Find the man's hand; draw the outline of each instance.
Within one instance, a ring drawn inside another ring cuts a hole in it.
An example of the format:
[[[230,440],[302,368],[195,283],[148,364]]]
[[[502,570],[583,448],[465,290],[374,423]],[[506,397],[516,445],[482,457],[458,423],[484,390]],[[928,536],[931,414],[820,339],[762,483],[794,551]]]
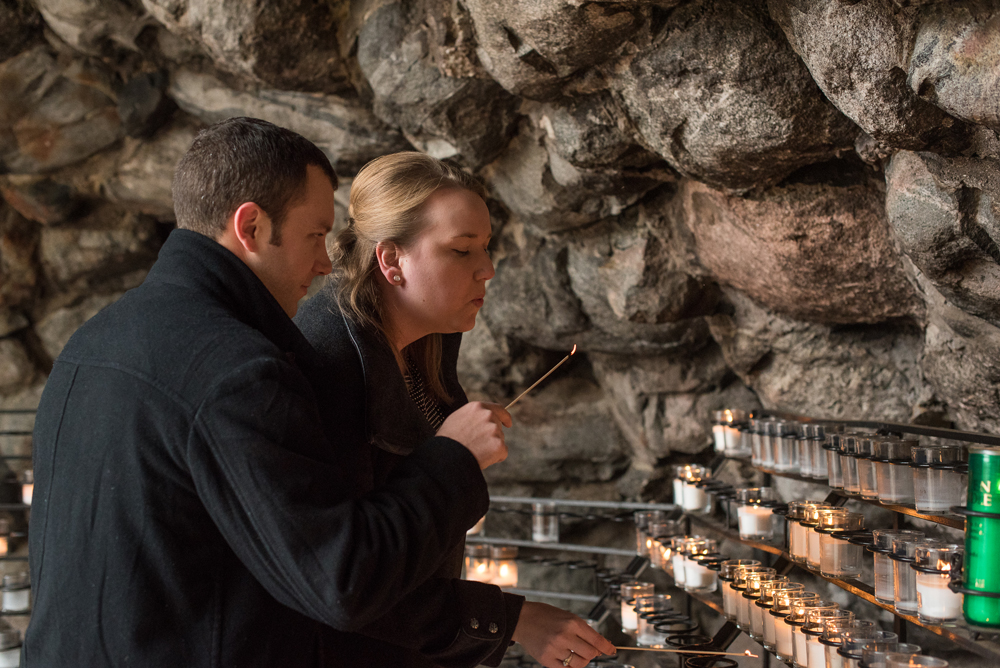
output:
[[[520,644],[536,660],[547,668],[582,668],[600,654],[611,655],[616,653],[615,647],[593,629],[582,619],[568,612],[546,604],[526,601],[523,605],[512,639]]]
[[[446,419],[436,435],[452,438],[466,447],[475,456],[482,470],[505,459],[508,453],[504,438],[503,427],[512,427],[511,415],[499,404],[479,402],[470,402],[457,410]]]

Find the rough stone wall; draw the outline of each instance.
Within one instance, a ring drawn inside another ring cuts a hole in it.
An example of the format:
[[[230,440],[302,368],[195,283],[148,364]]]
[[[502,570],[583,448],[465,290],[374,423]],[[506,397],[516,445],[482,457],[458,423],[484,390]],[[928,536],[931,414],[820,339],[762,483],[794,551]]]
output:
[[[54,358],[77,326],[142,280],[172,222],[170,184],[173,166],[201,126],[236,114],[260,117],[294,129],[320,145],[347,181],[369,158],[414,147],[479,173],[491,191],[497,268],[479,324],[466,340],[461,371],[473,396],[511,398],[577,343],[582,351],[568,368],[516,408],[509,464],[490,471],[495,484],[511,491],[602,496],[658,496],[667,462],[705,448],[709,410],[727,406],[764,407],[827,416],[952,422],[963,428],[1000,431],[1000,6],[984,0],[0,0],[0,407],[34,406]]]

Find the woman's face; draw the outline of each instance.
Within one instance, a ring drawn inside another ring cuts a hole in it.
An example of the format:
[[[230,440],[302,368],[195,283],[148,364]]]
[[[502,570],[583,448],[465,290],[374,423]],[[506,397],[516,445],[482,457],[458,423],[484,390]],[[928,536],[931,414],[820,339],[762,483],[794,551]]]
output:
[[[397,252],[402,282],[392,288],[394,306],[404,325],[416,334],[465,332],[474,328],[476,315],[483,304],[487,281],[495,275],[494,268],[487,249],[491,236],[490,214],[485,203],[478,195],[466,190],[450,188],[436,191],[426,202],[424,211],[426,226],[413,243]]]

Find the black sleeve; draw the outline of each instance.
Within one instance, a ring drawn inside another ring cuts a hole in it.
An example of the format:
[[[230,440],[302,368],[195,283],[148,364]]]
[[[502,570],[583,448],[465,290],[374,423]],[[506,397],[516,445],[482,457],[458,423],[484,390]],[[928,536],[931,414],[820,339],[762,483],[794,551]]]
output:
[[[466,448],[448,438],[433,437],[395,469],[384,488],[358,498],[350,498],[350,473],[303,454],[316,447],[328,447],[307,381],[292,365],[274,360],[257,360],[235,370],[213,390],[196,415],[186,455],[198,494],[226,541],[263,586],[281,603],[337,629],[355,631],[394,607],[438,569],[442,556],[486,511],[489,503],[485,480],[474,457]]]
[[[430,579],[400,601],[389,613],[360,629],[358,633],[417,651],[443,668],[457,668],[479,665],[498,666],[511,642],[524,599],[522,596],[506,593],[494,585],[458,579]]]

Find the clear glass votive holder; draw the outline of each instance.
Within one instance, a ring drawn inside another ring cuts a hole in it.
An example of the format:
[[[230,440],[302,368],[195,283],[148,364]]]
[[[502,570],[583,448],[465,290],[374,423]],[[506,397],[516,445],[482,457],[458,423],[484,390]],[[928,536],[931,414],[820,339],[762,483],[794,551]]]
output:
[[[518,550],[517,546],[491,546],[490,575],[490,583],[502,587],[517,587],[518,581],[518,566],[517,562]]]
[[[816,479],[828,480],[828,459],[825,447],[828,440],[828,435],[825,425],[813,425],[812,435],[810,440],[812,452],[812,471],[809,477]]]
[[[720,569],[718,577],[721,584],[723,603],[724,616],[730,621],[736,620],[736,611],[734,595],[732,585],[740,568],[761,567],[761,562],[757,560],[745,559],[724,560],[720,565]]]
[[[740,538],[744,540],[770,540],[773,536],[772,511],[771,507],[775,501],[774,489],[768,487],[736,489],[738,525]]]
[[[654,630],[652,619],[659,615],[673,611],[671,596],[662,594],[654,594],[636,597],[634,606],[637,619],[636,643],[641,646],[651,646],[662,645],[665,641],[665,635]]]
[[[738,425],[747,419],[747,412],[737,409],[727,409],[713,412],[713,441],[716,452],[723,453],[732,456],[739,454],[741,445],[741,435]]]
[[[21,495],[22,503],[30,506],[32,502],[33,492],[33,483],[34,481],[32,468],[23,471],[19,477],[19,480],[21,484]]]
[[[532,541],[538,543],[557,543],[559,540],[559,516],[555,502],[537,502],[532,504]]]
[[[818,594],[814,592],[800,591],[780,592],[775,592],[773,609],[771,613],[775,620],[775,646],[774,653],[780,660],[788,663],[792,663],[794,652],[794,642],[792,626],[788,622],[788,618],[797,607],[810,602],[820,600]]]
[[[922,532],[907,530],[893,530],[875,529],[873,533],[874,544],[871,549],[874,555],[874,596],[880,603],[892,605],[895,599],[894,568],[894,563],[891,557],[893,549],[893,540],[898,537],[907,538],[914,541],[922,540],[925,536]]]
[[[769,471],[773,471],[774,467],[776,442],[778,438],[778,432],[780,421],[774,419],[770,419],[764,422],[764,432],[762,436],[761,461],[760,467]]]
[[[754,466],[760,466],[762,462],[763,432],[764,428],[763,426],[764,420],[753,418],[749,420],[748,431],[750,435],[751,443],[751,464]]]
[[[875,469],[878,498],[883,503],[900,505],[914,503],[913,474],[910,466],[912,446],[920,444],[915,440],[904,440],[896,438],[882,438],[875,441],[875,454],[872,460]]]
[[[792,609],[786,620],[792,631],[793,644],[792,663],[799,668],[806,668],[808,660],[807,641],[807,636],[803,633],[803,629],[807,622],[810,613],[821,610],[839,610],[839,604],[830,600],[815,599],[808,601],[801,601],[792,606]]]
[[[677,502],[686,512],[707,513],[711,511],[711,497],[704,488],[699,486],[699,482],[706,481],[710,478],[711,472],[707,467],[694,464],[689,464],[677,468],[677,473],[682,481],[681,501]]]
[[[654,584],[635,580],[622,582],[620,586],[622,631],[631,635],[637,632],[638,624],[638,619],[635,607],[635,602],[638,597],[650,596],[654,594]]]
[[[840,460],[843,473],[843,488],[846,493],[853,494],[860,494],[860,485],[858,473],[858,465],[856,457],[858,453],[860,441],[865,435],[852,433],[844,435],[841,440]]]
[[[939,541],[921,539],[917,540],[904,536],[895,536],[893,540],[893,551],[890,556],[894,563],[894,609],[898,612],[905,614],[917,614],[919,606],[916,588],[916,572],[910,567],[914,563],[917,546],[924,545],[942,545]]]
[[[718,564],[726,558],[717,552],[690,554],[685,565],[686,569],[684,591],[690,593],[710,593],[716,591],[718,587]]]
[[[21,665],[20,658],[22,643],[21,630],[8,627],[6,628],[0,628],[0,668],[17,668]]]
[[[895,640],[876,640],[865,643],[862,648],[862,654],[861,665],[865,668],[885,668],[886,655],[891,652],[914,654],[919,654],[921,650],[920,646],[904,643],[899,643]]]
[[[843,489],[844,485],[843,472],[840,454],[843,436],[843,433],[831,433],[828,437],[823,446],[827,459],[827,476],[828,484],[831,488],[838,489]]]
[[[911,466],[913,478],[915,508],[919,511],[935,513],[948,512],[952,506],[964,504],[966,495],[966,477],[959,471],[962,465],[963,449],[958,446],[938,446],[920,445],[911,448]]]
[[[735,605],[736,617],[734,621],[738,628],[746,632],[749,632],[749,600],[746,595],[749,589],[749,578],[758,578],[773,579],[776,575],[775,569],[767,567],[754,567],[739,570],[733,589],[735,593]]]
[[[662,523],[668,521],[668,516],[666,512],[661,510],[643,510],[633,512],[633,517],[636,533],[636,551],[638,556],[648,556],[648,551],[650,546],[649,535],[646,530],[650,524]],[[679,469],[686,467],[677,467]]]
[[[859,668],[863,655],[863,647],[872,641],[897,641],[898,637],[895,633],[878,630],[874,623],[856,620],[854,627],[843,632],[843,642],[838,649],[838,653],[841,658],[843,668]]]
[[[806,564],[809,569],[819,570],[821,563],[821,534],[817,532],[822,516],[828,514],[838,515],[850,512],[842,507],[831,508],[818,506],[808,508],[806,512],[806,518],[799,523],[808,530]]]
[[[939,625],[957,622],[962,617],[962,594],[954,592],[949,588],[953,559],[964,552],[964,546],[956,544],[948,544],[932,545],[924,543],[918,543],[915,550],[914,562],[911,566],[915,573],[919,620],[924,623]]]
[[[845,513],[827,513],[820,515],[820,522],[815,531],[820,534],[820,571],[824,576],[838,578],[855,578],[861,575],[862,568],[863,548],[835,535],[835,532],[858,531],[863,528],[864,518],[863,514],[847,512]]]
[[[813,448],[812,450],[814,428],[816,425],[806,423],[798,425],[797,444],[798,451],[799,473],[804,477],[813,477],[814,464],[813,461]]]
[[[854,612],[837,609],[823,609],[810,611],[807,615],[807,620],[801,631],[806,640],[806,662],[799,661],[807,668],[826,668],[826,656],[825,645],[820,641],[827,625],[835,622],[842,625],[852,623],[854,619]]]
[[[763,599],[765,590],[772,592],[771,587],[789,582],[787,576],[775,574],[766,578],[748,578],[746,594],[749,601],[749,628],[748,635],[757,642],[763,642],[765,630],[765,616],[770,616],[765,613],[773,606],[773,597],[768,600]]]
[[[773,471],[781,473],[787,473],[798,472],[799,466],[798,432],[799,428],[798,423],[792,422],[779,422],[775,428],[776,434],[773,443]]]
[[[859,628],[875,628],[874,622],[866,621],[830,619],[825,625],[819,641],[824,646],[825,656],[825,665],[835,668],[843,668],[844,658],[839,654],[839,650],[843,643],[843,632]]]
[[[774,652],[776,647],[777,640],[776,635],[776,625],[778,617],[775,612],[775,599],[778,595],[795,592],[803,592],[805,587],[802,583],[792,582],[785,580],[764,581],[761,586],[761,595],[756,604],[762,608],[763,627],[764,627],[762,640],[758,641],[769,651]]]
[[[861,497],[867,500],[876,500],[878,497],[877,480],[873,460],[874,454],[875,439],[871,437],[865,437],[858,440],[858,451],[855,456],[858,468],[859,490]]]
[[[489,583],[491,578],[490,565],[491,550],[489,545],[477,544],[467,544],[465,548],[465,579],[468,580]]]
[[[16,573],[4,575],[2,582],[2,595],[0,609],[3,613],[20,612],[27,612],[30,608],[30,578],[27,572]]]

